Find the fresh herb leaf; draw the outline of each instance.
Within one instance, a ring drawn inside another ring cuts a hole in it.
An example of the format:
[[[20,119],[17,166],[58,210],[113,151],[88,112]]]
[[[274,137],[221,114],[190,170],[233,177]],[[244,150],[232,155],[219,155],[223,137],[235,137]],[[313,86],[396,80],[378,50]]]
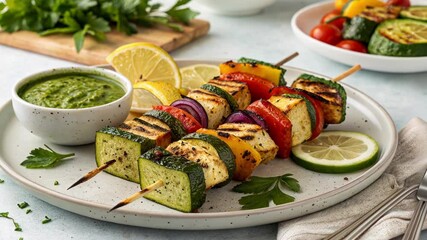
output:
[[[21,202],[23,203],[18,203],[17,206],[22,209],[23,209],[29,206],[30,205],[26,202]]]
[[[270,192],[263,192],[265,193],[255,194],[254,194],[242,197],[239,199],[239,203],[242,205],[242,209],[246,210],[251,209],[261,208],[268,207],[271,199],[271,196]]]
[[[290,190],[294,192],[300,192],[300,186],[297,180],[289,176],[293,174],[285,174],[281,176],[271,177],[261,177],[253,176],[247,181],[233,187],[233,191],[241,193],[251,194],[240,198],[239,202],[242,206],[242,209],[252,209],[268,207],[271,200],[274,204],[278,205],[286,203],[293,202],[295,198],[283,192],[280,188],[285,188]]]
[[[48,217],[49,216],[44,216],[46,217],[42,220],[42,224],[44,224],[48,223],[52,221],[53,220]]]
[[[291,174],[284,174],[280,179],[281,184],[285,187],[286,187],[295,192],[299,192],[300,191],[300,187],[299,182],[295,179],[289,176],[293,175]]]
[[[151,0],[117,0],[113,1],[107,0],[51,0],[47,1],[35,0],[8,0],[6,1],[0,1],[0,27],[3,31],[10,32],[14,32],[22,30],[37,32],[42,36],[54,34],[72,34],[75,42],[76,51],[80,51],[83,48],[85,36],[89,35],[100,41],[106,40],[105,33],[111,31],[110,26],[115,26],[117,30],[129,35],[137,33],[138,29],[137,26],[151,27],[159,24],[170,28],[177,31],[183,31],[182,26],[176,23],[189,24],[190,20],[196,17],[199,13],[192,10],[184,6],[191,0],[177,0],[175,4],[166,11],[161,10],[162,3],[151,3]]]
[[[80,30],[73,34],[73,37],[75,45],[76,50],[78,53],[82,49],[84,42],[85,36],[88,31],[90,26],[89,25],[85,25],[84,29]]]
[[[5,182],[4,181],[3,179],[0,179],[0,184]]]
[[[26,214],[28,214],[32,212],[32,210],[31,209],[27,209]]]
[[[59,185],[59,183],[60,182],[56,181],[55,180],[54,185]]]
[[[26,167],[27,168],[48,168],[53,167],[60,163],[60,161],[66,158],[71,157],[75,155],[74,153],[65,154],[61,154],[56,152],[46,145],[44,146],[49,149],[39,148],[33,149],[30,153],[26,160],[21,163],[21,165]]]
[[[22,227],[21,229],[20,225],[14,220],[15,219],[9,216],[9,212],[0,212],[0,217],[2,217],[12,220],[13,223],[15,227],[15,229],[13,230],[17,231],[22,232]]]

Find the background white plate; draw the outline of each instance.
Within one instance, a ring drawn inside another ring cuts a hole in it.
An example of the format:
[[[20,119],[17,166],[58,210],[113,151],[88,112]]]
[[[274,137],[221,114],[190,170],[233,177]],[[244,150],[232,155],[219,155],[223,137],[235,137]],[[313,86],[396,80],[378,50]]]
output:
[[[291,22],[292,29],[297,38],[301,40],[302,43],[313,51],[323,56],[344,64],[351,66],[358,64],[361,64],[362,68],[376,71],[401,73],[420,72],[427,71],[427,57],[392,57],[368,54],[360,53],[346,50],[324,43],[309,36],[311,29],[319,23],[322,16],[334,9],[334,2],[320,2],[303,8],[296,13],[294,15]]]
[[[230,191],[235,182],[219,189],[208,190],[207,201],[197,213],[182,213],[143,199],[107,214],[107,211],[119,201],[140,189],[138,185],[112,176],[103,172],[88,182],[67,191],[68,187],[87,172],[96,167],[94,159],[94,145],[68,147],[51,144],[49,146],[62,153],[72,152],[77,153],[75,157],[52,169],[27,169],[19,165],[32,149],[43,146],[46,142],[27,131],[16,119],[10,101],[0,109],[0,166],[15,180],[39,198],[51,204],[72,212],[100,220],[144,227],[172,229],[219,229],[244,227],[265,224],[285,220],[317,211],[335,204],[350,197],[368,186],[383,173],[394,155],[397,145],[397,134],[394,124],[387,112],[372,99],[350,86],[343,84],[347,92],[348,98],[347,120],[342,124],[327,129],[340,129],[367,133],[379,142],[381,149],[380,159],[374,166],[359,172],[348,174],[324,174],[308,171],[296,165],[289,159],[277,159],[259,167],[253,175],[264,176],[280,175],[291,172],[300,182],[302,193],[289,193],[296,197],[296,201],[288,204],[253,210],[240,210],[238,200],[242,195]],[[285,76],[289,83],[304,71],[289,67]],[[218,64],[218,61],[183,61],[177,61],[180,66],[198,63]],[[60,185],[53,185],[56,180]]]

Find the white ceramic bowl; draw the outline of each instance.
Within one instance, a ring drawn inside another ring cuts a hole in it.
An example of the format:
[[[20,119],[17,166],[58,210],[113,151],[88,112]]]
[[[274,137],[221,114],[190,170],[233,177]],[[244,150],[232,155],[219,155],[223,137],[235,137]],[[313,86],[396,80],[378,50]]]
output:
[[[383,72],[398,73],[427,72],[427,57],[396,57],[375,55],[356,52],[343,49],[322,42],[310,37],[310,30],[319,23],[322,16],[334,9],[334,4],[331,0],[326,2],[321,2],[309,5],[301,9],[295,13],[291,21],[291,26],[294,33],[300,42],[308,48],[322,56],[341,63],[351,66],[359,64],[365,69]]]
[[[215,14],[231,16],[240,16],[253,15],[259,13],[263,9],[273,4],[277,0],[195,0],[194,2],[202,8],[202,9]]]
[[[120,74],[110,70],[100,68],[88,67],[72,67],[53,69],[31,75],[17,82],[12,93],[12,102],[14,111],[17,118],[25,128],[26,128],[32,133],[44,139],[49,142],[64,145],[79,145],[88,144],[94,142],[96,131],[106,126],[112,126],[117,125],[125,120],[130,110],[132,99],[132,85],[129,80]],[[75,72],[102,76],[117,81],[125,91],[125,95],[114,101],[103,105],[86,108],[72,109],[63,109],[43,107],[32,104],[24,100],[18,96],[18,90],[26,83],[48,76],[67,73],[77,73]]]

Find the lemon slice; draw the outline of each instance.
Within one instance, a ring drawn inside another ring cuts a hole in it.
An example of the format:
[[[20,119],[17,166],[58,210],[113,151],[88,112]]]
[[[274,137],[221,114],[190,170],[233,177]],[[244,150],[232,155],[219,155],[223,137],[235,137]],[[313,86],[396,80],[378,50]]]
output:
[[[358,132],[336,131],[326,131],[328,132],[323,132],[315,139],[296,146],[292,148],[291,158],[299,165],[310,170],[327,173],[343,173],[356,171],[369,166],[375,163],[379,156],[379,147],[377,142],[369,136]]]
[[[121,46],[107,56],[107,62],[113,66],[116,71],[124,75],[133,83],[144,81],[159,81],[171,84],[177,88],[181,88],[181,77],[179,69],[172,57],[163,49],[153,44],[144,42],[139,42]]]
[[[194,65],[188,66],[181,69],[182,82],[182,86],[181,87],[187,90],[198,88],[202,85],[206,83],[215,77],[220,75],[219,67],[215,65],[205,64],[196,64]]]
[[[137,112],[145,112],[151,110],[153,105],[169,105],[173,102],[181,98],[180,91],[175,87],[169,83],[164,82],[143,81],[145,82],[138,82],[134,84],[132,108],[132,111]]]

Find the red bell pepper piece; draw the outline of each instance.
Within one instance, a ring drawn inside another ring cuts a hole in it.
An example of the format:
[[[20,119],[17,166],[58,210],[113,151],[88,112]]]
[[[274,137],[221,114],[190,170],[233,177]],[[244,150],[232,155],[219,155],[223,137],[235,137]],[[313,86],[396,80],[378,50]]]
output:
[[[201,125],[192,115],[185,111],[176,107],[170,106],[159,105],[157,106],[153,106],[153,109],[167,112],[180,121],[183,125],[187,133],[192,133],[203,127]]]
[[[255,101],[259,99],[268,99],[269,97],[269,91],[276,86],[271,82],[267,80],[252,74],[245,73],[239,72],[231,72],[233,73],[222,74],[220,77],[221,80],[226,80],[237,81],[246,83],[248,87],[251,94],[251,102]]]
[[[312,129],[312,134],[309,140],[315,139],[322,131],[324,127],[324,115],[323,110],[321,106],[321,103],[312,96],[309,95],[311,94],[301,89],[297,89],[284,86],[280,86],[273,88],[270,93],[270,96],[275,96],[285,94],[297,94],[302,96],[306,98],[313,106],[315,110],[315,113],[316,121],[314,129]]]
[[[292,136],[292,125],[290,121],[287,117],[282,111],[266,100],[261,99],[250,104],[246,109],[256,113],[262,117],[265,121],[268,126],[268,132],[270,136],[279,148],[277,156],[283,158],[288,158],[290,155],[292,144],[291,146]]]

